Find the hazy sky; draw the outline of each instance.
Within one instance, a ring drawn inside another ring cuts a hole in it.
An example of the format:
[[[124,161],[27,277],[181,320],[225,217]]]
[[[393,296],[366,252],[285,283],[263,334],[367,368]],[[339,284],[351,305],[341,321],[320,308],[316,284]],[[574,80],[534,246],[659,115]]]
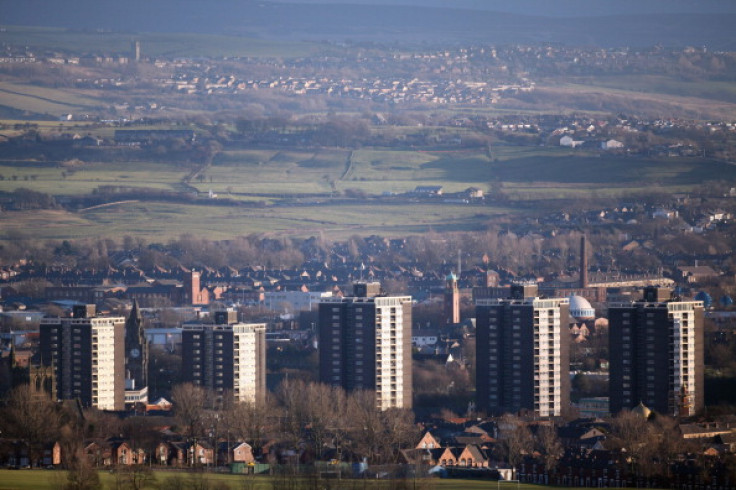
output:
[[[674,13],[736,13],[736,1],[727,0],[568,0],[265,0],[282,3],[324,3],[386,5],[417,5],[454,8],[467,8],[535,15],[556,16],[581,16],[619,14]]]
[[[499,44],[552,42],[571,45],[628,46],[650,46],[657,43],[666,46],[707,46],[712,49],[736,51],[736,38],[733,34],[736,23],[736,0],[309,0],[0,0],[0,25],[43,26],[134,32],[176,32],[211,33],[285,40],[309,40],[435,43],[482,42]],[[369,5],[389,5],[401,8],[370,8]],[[434,7],[419,10],[416,6]],[[456,9],[443,11],[435,7]]]

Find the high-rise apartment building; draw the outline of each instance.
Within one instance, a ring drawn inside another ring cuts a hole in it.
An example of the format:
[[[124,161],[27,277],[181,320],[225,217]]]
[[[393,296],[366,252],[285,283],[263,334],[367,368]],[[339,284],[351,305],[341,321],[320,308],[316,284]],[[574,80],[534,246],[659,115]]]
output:
[[[569,377],[569,306],[567,298],[542,299],[536,296],[537,290],[535,285],[512,285],[510,298],[486,298],[476,300],[476,366],[477,408],[493,414],[513,413],[525,410],[532,411],[540,416],[559,416],[569,405],[570,382]]]
[[[55,389],[54,398],[59,400],[79,399],[84,406],[89,406],[104,410],[125,410],[125,317],[96,317],[94,305],[79,305],[74,307],[72,318],[43,318],[40,327],[40,340],[41,364],[52,368],[55,381]]]
[[[643,300],[622,304],[609,304],[610,394],[610,408],[612,413],[632,408],[641,403],[660,413],[672,416],[693,416],[704,407],[703,323],[704,307],[701,301],[683,301],[671,297],[671,289],[650,287],[644,290]]]
[[[236,400],[254,403],[265,401],[266,389],[266,324],[237,323],[232,312],[216,312],[214,324],[184,324],[182,332],[183,380],[208,388],[220,396],[229,391]]]
[[[381,410],[392,408],[412,408],[412,368],[411,345],[412,301],[410,296],[388,296],[383,294],[379,283],[355,283],[353,297],[324,298],[319,306],[319,348],[320,380],[325,383],[341,387],[348,391],[359,390],[376,391],[376,407]]]

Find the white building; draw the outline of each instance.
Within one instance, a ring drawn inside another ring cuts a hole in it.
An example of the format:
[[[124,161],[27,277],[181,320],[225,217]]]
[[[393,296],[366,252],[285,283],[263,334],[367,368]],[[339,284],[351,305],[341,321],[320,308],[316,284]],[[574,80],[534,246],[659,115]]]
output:
[[[641,402],[657,412],[673,416],[693,416],[704,408],[704,390],[703,329],[704,307],[702,301],[678,301],[670,299],[671,290],[667,288],[649,287],[644,290],[643,300],[633,302],[609,305],[610,385],[611,412],[615,414],[624,409],[631,409]]]
[[[184,324],[182,330],[182,356],[184,360],[182,367],[182,375],[183,381],[205,387],[220,396],[230,391],[236,400],[254,403],[265,400],[266,388],[266,324],[222,323],[224,324]]]
[[[574,148],[583,144],[585,142],[583,141],[574,140],[571,136],[567,135],[566,135],[562,137],[561,137],[559,142],[560,146],[569,147]]]
[[[477,332],[476,355],[477,369],[476,373],[477,397],[479,408],[490,413],[514,413],[523,409],[530,410],[540,416],[559,416],[569,404],[569,344],[567,340],[569,319],[569,298],[540,299],[536,295],[536,287],[522,286],[512,286],[511,299],[479,299],[476,303],[476,324]]]
[[[55,398],[59,400],[80,399],[83,405],[97,408],[101,410],[124,410],[125,404],[125,317],[95,317],[93,307],[83,306],[75,309],[73,318],[43,318],[40,327],[41,364],[52,367],[56,381],[56,389]]]
[[[234,369],[233,392],[235,399],[254,403],[264,398],[266,389],[265,381],[266,377],[265,355],[266,349],[265,345],[266,324],[240,324],[232,325],[233,333],[233,355]]]
[[[339,386],[348,391],[359,390],[375,390],[377,408],[381,410],[392,408],[412,408],[412,361],[411,350],[412,300],[410,296],[382,296],[379,283],[356,283],[354,287],[354,297],[327,298],[319,305],[319,345],[320,381],[335,386]]]
[[[671,413],[676,416],[694,416],[700,408],[698,401],[699,395],[704,391],[703,379],[695,373],[700,371],[695,367],[704,360],[697,357],[702,355],[702,342],[695,336],[702,337],[701,329],[702,320],[698,319],[695,312],[703,308],[703,303],[699,301],[691,301],[687,302],[673,302],[667,303],[667,310],[672,323],[672,355],[671,359],[672,385],[671,389],[673,396],[672,405],[674,409]]]
[[[601,147],[603,150],[607,150],[620,149],[624,148],[624,144],[623,143],[619,141],[614,139],[610,139],[601,143]]]

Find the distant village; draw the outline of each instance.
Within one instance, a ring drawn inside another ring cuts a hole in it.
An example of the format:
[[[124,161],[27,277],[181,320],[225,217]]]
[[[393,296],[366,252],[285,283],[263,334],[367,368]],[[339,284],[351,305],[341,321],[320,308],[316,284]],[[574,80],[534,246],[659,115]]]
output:
[[[691,48],[677,50],[654,47],[649,50],[576,48],[560,46],[473,46],[411,54],[346,46],[335,48],[343,54],[291,59],[233,58],[223,59],[147,57],[141,42],[134,42],[130,53],[70,55],[63,53],[32,53],[23,47],[6,45],[0,62],[12,75],[13,67],[36,64],[42,69],[70,70],[68,78],[56,82],[82,89],[104,90],[113,104],[82,113],[62,114],[63,121],[94,121],[123,126],[175,120],[180,116],[172,106],[204,105],[209,109],[223,108],[221,101],[228,101],[247,111],[252,99],[286,104],[296,100],[301,107],[333,105],[337,108],[354,103],[376,115],[371,123],[425,126],[441,125],[489,131],[513,144],[560,146],[659,157],[690,157],[703,156],[729,158],[729,145],[716,143],[736,131],[735,120],[696,120],[691,117],[646,118],[638,115],[644,107],[632,105],[616,118],[597,119],[582,115],[548,116],[510,115],[494,119],[477,116],[439,118],[439,114],[395,118],[394,109],[430,111],[444,106],[465,107],[504,104],[504,100],[533,104],[545,100],[545,94],[534,94],[539,81],[557,76],[592,73],[634,73],[643,69],[653,71],[691,70],[698,73],[729,70],[729,54]],[[465,146],[460,137],[442,143]],[[128,73],[119,67],[147,67]],[[290,137],[282,131],[276,142]],[[112,70],[116,77],[101,75]]]

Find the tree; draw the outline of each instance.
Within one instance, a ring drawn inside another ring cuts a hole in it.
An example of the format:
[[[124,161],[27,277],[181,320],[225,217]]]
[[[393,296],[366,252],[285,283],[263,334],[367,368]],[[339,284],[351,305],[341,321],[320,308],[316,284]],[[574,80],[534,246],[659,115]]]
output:
[[[651,468],[653,459],[651,457],[656,449],[656,436],[645,418],[638,414],[630,411],[623,411],[611,420],[611,434],[609,439],[612,449],[616,448],[626,453],[633,470],[638,474],[648,475],[652,473]]]
[[[135,416],[124,419],[122,426],[122,435],[130,441],[132,450],[137,456],[139,449],[149,456],[154,454],[157,446],[160,441],[160,438],[157,432],[150,422],[148,417]],[[145,461],[136,461],[141,465]]]
[[[414,415],[412,411],[407,409],[392,408],[381,412],[381,419],[383,423],[386,438],[384,447],[387,451],[385,455],[385,462],[399,463],[400,451],[413,445],[420,435],[418,427],[415,425]]]
[[[204,412],[207,402],[211,397],[204,388],[190,383],[183,383],[175,386],[172,390],[172,399],[175,418],[181,429],[182,434],[188,437],[193,437],[202,436],[205,431],[205,416]]]
[[[499,428],[503,430],[502,445],[503,455],[513,468],[517,466],[521,463],[525,454],[530,454],[533,448],[533,438],[528,428],[521,419],[511,414],[504,414],[499,421]]]
[[[142,464],[134,464],[132,465],[124,465],[115,471],[115,486],[116,490],[141,490],[147,487],[156,487],[156,478],[152,470],[149,466]]]
[[[381,459],[379,456],[384,448],[381,443],[383,443],[380,412],[376,409],[375,400],[375,394],[369,391],[358,391],[350,394],[348,412],[350,416],[351,428],[351,437],[356,451],[366,457],[369,462],[377,462]]]
[[[376,463],[396,463],[401,450],[412,444],[418,436],[418,430],[414,423],[412,410],[400,409],[377,410],[375,402],[375,393],[371,391],[356,391],[349,395],[348,404],[347,421],[351,428],[351,440],[356,452],[360,453],[370,461]]]
[[[251,445],[254,454],[260,454],[262,448],[266,441],[268,432],[275,413],[277,412],[271,400],[267,399],[264,403],[234,402],[225,413],[225,430],[239,440],[246,441]]]
[[[102,487],[97,470],[93,468],[81,449],[72,457],[67,474],[67,480],[63,490],[100,490]]]
[[[553,424],[551,425],[540,426],[535,441],[542,456],[545,468],[548,473],[552,473],[556,469],[557,463],[564,453],[564,449],[557,435],[557,427]]]
[[[38,466],[43,456],[43,449],[44,445],[57,439],[59,434],[58,415],[55,404],[45,396],[37,394],[29,384],[25,384],[12,389],[6,401],[4,425],[7,431],[7,436],[16,437],[24,442],[28,446],[30,464]]]
[[[44,296],[46,287],[51,286],[50,282],[43,278],[31,278],[18,282],[13,285],[18,294],[35,298],[39,298]]]
[[[100,438],[104,439],[117,436],[123,431],[123,426],[121,420],[113,414],[99,410],[95,408],[89,408],[84,414],[85,423],[84,428],[84,438]]]
[[[302,402],[302,396],[307,384],[300,380],[289,380],[287,377],[279,386],[276,392],[276,398],[282,410],[281,424],[281,428],[291,443],[297,443],[301,438],[306,418],[304,405]]]

